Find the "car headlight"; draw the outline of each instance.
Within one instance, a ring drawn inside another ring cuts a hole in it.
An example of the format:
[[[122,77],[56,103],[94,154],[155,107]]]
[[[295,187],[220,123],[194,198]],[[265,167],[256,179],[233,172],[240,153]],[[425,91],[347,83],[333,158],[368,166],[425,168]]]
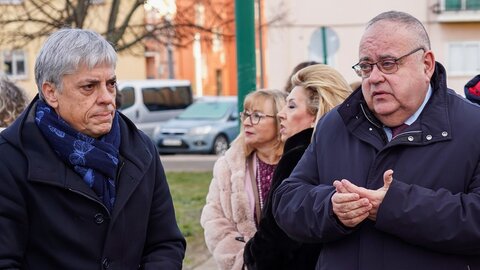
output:
[[[197,127],[190,129],[189,134],[192,135],[201,135],[208,134],[212,129],[212,127],[210,126],[200,126],[202,127]]]

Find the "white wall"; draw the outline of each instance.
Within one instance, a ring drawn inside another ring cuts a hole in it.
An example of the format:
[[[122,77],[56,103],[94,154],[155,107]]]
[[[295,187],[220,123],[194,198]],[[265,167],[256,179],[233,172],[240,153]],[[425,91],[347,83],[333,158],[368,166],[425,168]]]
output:
[[[268,87],[275,88],[282,88],[293,67],[300,62],[308,60],[308,48],[311,36],[314,31],[322,26],[331,27],[339,37],[340,46],[334,57],[333,63],[329,63],[343,75],[349,83],[360,80],[350,67],[358,61],[358,46],[365,24],[373,17],[384,11],[395,10],[408,12],[423,22],[430,36],[433,50],[438,60],[443,64],[447,64],[447,54],[446,43],[452,40],[480,40],[480,22],[466,24],[462,23],[439,23],[431,8],[438,1],[434,0],[404,0],[400,1],[386,0],[367,0],[363,1],[347,0],[265,0],[265,11],[268,22],[280,14],[287,14],[279,20],[269,25],[267,33],[268,38],[266,46],[266,73]],[[474,75],[468,74],[456,76],[449,76],[448,81],[449,86],[463,95],[463,85]]]

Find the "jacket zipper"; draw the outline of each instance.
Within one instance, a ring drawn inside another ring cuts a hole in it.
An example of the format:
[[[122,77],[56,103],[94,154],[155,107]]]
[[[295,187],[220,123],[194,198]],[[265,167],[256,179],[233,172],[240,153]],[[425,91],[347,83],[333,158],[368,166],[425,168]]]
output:
[[[408,131],[399,133],[398,135],[394,137],[395,138],[397,138],[404,135],[409,134],[421,133],[423,131],[418,130],[414,130],[412,131]],[[393,140],[393,137],[392,139]]]
[[[365,117],[370,123],[378,128],[383,128],[380,126],[371,119],[370,118],[366,111],[365,110],[363,106],[363,104],[360,104],[361,109],[363,113],[363,114]]]

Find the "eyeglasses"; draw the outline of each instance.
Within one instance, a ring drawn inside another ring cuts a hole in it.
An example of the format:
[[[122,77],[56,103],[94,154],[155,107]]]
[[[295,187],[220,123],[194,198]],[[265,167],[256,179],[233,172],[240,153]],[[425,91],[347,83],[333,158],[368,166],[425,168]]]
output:
[[[250,113],[243,111],[245,112],[241,112],[240,115],[242,122],[243,122],[248,118],[250,118],[250,123],[253,125],[257,125],[260,121],[262,118],[267,117],[275,118],[275,116],[271,115],[263,114],[258,112]]]
[[[392,74],[399,70],[398,63],[400,60],[421,50],[425,51],[426,48],[420,47],[402,56],[395,59],[383,59],[377,62],[373,63],[369,63],[365,61],[361,61],[353,66],[352,67],[355,71],[358,76],[362,78],[368,78],[373,70],[375,64],[381,72],[385,74]]]

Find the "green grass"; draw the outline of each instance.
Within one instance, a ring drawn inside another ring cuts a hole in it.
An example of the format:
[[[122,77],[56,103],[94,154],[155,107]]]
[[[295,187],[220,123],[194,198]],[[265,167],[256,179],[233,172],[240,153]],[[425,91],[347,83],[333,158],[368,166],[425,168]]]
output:
[[[166,172],[167,177],[174,204],[178,224],[187,242],[187,248],[184,264],[186,269],[196,265],[204,260],[208,255],[208,251],[206,248],[204,241],[203,229],[200,225],[200,217],[202,209],[205,204],[205,200],[212,177],[212,172]]]

